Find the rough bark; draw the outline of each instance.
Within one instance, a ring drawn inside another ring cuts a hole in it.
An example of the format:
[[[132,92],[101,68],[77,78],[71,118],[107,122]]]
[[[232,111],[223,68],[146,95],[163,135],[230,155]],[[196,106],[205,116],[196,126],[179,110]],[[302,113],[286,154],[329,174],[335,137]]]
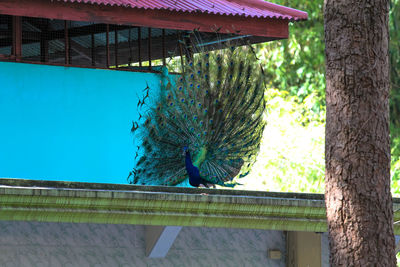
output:
[[[388,22],[388,0],[324,0],[326,58],[326,101],[327,107],[326,130],[326,200],[330,245],[330,266],[396,266],[394,237],[393,232],[393,213],[390,189],[390,151],[388,98],[389,94]]]

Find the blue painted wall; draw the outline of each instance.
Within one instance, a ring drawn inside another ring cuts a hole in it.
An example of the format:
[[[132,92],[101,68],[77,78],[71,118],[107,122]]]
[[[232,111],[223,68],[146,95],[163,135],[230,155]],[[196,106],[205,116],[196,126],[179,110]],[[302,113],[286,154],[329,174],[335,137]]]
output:
[[[147,81],[150,87],[150,98],[155,99],[159,92],[161,75],[157,74],[51,66],[16,63],[0,62],[0,177],[91,182],[116,183],[127,183],[126,178],[134,163],[134,156],[136,145],[130,132],[133,120],[138,120],[137,102],[143,96]]]

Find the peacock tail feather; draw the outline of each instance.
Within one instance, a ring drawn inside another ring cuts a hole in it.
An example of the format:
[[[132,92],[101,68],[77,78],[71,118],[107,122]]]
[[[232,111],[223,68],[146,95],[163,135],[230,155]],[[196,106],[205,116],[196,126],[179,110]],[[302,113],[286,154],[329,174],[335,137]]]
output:
[[[193,165],[199,168],[201,177],[213,184],[225,185],[238,175],[244,176],[248,173],[258,154],[261,139],[265,124],[264,113],[266,105],[264,95],[264,77],[253,50],[249,45],[248,46],[230,47],[217,51],[209,52],[204,51],[185,58],[182,74],[175,78],[171,76],[162,84],[162,95],[160,101],[143,116],[145,120],[143,124],[139,126],[143,153],[138,159],[132,172],[134,178],[129,182],[137,184],[168,185],[176,185],[187,179],[183,147],[188,147],[193,160]]]

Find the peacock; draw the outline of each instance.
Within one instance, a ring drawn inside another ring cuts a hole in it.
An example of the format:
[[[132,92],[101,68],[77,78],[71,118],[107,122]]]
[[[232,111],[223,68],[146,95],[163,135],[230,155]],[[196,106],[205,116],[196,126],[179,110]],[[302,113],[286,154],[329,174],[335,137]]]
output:
[[[141,155],[136,154],[137,160],[133,169],[128,177],[129,183],[143,185],[165,185],[172,186],[181,184],[188,179],[191,186],[210,185],[233,186],[238,183],[233,181],[233,177],[242,177],[248,174],[257,156],[265,124],[264,112],[266,105],[264,94],[265,85],[263,72],[253,49],[250,45],[235,46],[227,45],[222,49],[215,51],[201,51],[201,46],[192,44],[186,50],[191,52],[182,61],[182,72],[179,76],[168,75],[162,84],[160,99],[153,107],[149,107],[140,125],[134,123],[132,131],[138,131],[141,144],[138,148]]]

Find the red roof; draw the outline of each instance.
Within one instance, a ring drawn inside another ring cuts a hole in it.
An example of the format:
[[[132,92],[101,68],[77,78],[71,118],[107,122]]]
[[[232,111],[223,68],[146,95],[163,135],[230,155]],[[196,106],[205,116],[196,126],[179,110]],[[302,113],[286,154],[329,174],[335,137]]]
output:
[[[91,4],[115,6],[121,6],[131,8],[158,10],[166,10],[182,12],[197,13],[206,13],[222,15],[242,16],[246,17],[267,18],[272,18],[294,20],[307,20],[307,13],[302,11],[282,6],[261,0],[162,0],[164,1],[156,0],[60,0],[58,1],[71,2],[75,2]]]

